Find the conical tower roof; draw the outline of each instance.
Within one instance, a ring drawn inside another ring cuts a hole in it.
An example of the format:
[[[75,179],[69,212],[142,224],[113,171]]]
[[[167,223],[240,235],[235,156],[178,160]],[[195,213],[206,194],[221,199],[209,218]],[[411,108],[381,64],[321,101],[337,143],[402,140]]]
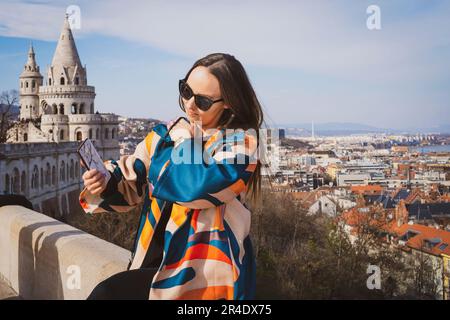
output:
[[[67,13],[66,15],[63,26],[58,42],[52,62],[52,67],[73,67],[78,66],[80,69],[82,66],[75,43],[68,19]]]

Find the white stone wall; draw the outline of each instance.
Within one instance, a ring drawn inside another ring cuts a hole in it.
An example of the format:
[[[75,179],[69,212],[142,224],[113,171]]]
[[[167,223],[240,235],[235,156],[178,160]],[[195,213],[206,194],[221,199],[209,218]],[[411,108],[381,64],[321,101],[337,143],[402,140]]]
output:
[[[96,285],[107,278],[126,269],[131,255],[129,251],[44,215],[20,206],[5,206],[0,208],[0,279],[4,279],[22,299],[86,299]]]
[[[82,188],[81,169],[79,162],[79,155],[76,153],[77,143],[34,143],[32,144],[12,144],[0,145],[0,153],[7,155],[0,162],[0,191],[4,194],[19,194],[23,195],[32,202],[35,208],[39,208],[44,200],[52,199],[56,197],[61,204],[67,204],[67,193]],[[69,212],[67,209],[62,212]]]

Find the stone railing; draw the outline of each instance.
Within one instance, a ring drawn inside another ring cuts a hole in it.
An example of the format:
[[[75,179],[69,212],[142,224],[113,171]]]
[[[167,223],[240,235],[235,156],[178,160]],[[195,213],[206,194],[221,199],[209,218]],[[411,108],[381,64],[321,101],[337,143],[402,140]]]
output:
[[[8,284],[22,299],[85,299],[96,285],[113,274],[126,270],[130,256],[129,251],[39,213],[20,206],[5,206],[0,208],[0,278]]]

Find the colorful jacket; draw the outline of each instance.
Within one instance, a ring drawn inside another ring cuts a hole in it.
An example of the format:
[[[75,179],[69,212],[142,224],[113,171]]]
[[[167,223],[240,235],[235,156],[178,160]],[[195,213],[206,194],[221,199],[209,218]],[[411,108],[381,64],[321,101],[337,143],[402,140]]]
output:
[[[159,268],[152,281],[149,299],[250,299],[254,298],[256,267],[249,233],[251,220],[251,213],[244,204],[246,191],[249,180],[256,167],[255,159],[257,147],[256,139],[242,131],[224,137],[224,130],[215,133],[205,139],[201,144],[190,136],[177,135],[176,125],[168,131],[166,125],[157,125],[137,147],[133,155],[123,156],[118,161],[110,160],[104,162],[112,176],[107,188],[100,196],[92,195],[85,187],[80,194],[80,204],[86,213],[114,212],[126,212],[143,202],[142,213],[130,269],[140,268],[154,239],[153,234],[160,219],[163,208],[170,204],[171,209],[164,235],[163,257]],[[177,153],[181,156],[196,157],[197,162],[193,164],[176,162],[171,155]],[[187,146],[191,146],[191,155],[184,154]],[[206,155],[202,159],[202,149]]]

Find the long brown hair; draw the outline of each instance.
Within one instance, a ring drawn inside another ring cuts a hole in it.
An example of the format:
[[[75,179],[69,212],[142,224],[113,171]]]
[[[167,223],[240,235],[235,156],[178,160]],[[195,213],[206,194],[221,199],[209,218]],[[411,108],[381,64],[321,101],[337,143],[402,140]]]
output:
[[[262,108],[245,70],[241,63],[233,55],[222,53],[212,53],[196,61],[186,75],[185,79],[188,78],[193,69],[199,66],[207,67],[211,73],[218,79],[222,96],[224,103],[230,106],[230,109],[225,109],[219,121],[219,127],[233,129],[241,129],[245,130],[252,129],[256,131],[259,142],[259,130],[264,122],[264,118]],[[261,163],[259,159],[255,170],[248,183],[247,193],[253,206],[259,199],[261,191]]]

